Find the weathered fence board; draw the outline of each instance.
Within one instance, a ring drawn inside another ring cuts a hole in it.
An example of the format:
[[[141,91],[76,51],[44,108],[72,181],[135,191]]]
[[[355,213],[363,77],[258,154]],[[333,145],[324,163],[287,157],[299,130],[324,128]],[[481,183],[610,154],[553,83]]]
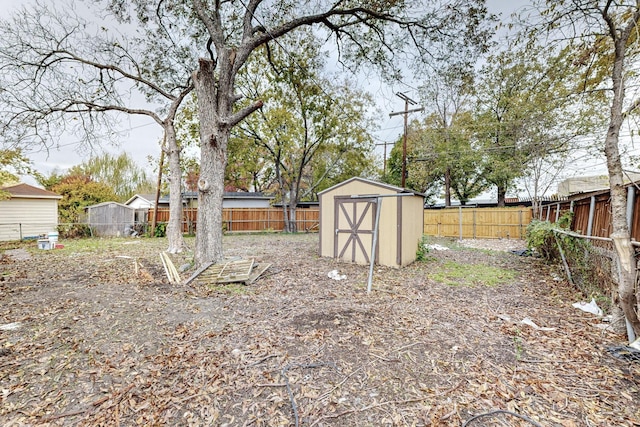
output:
[[[284,217],[282,209],[278,208],[224,208],[222,214],[223,227],[225,231],[236,232],[282,231],[284,228]],[[317,231],[319,219],[319,210],[311,208],[309,209],[300,209],[296,210],[296,222],[298,231],[303,231],[312,230]],[[183,232],[194,233],[197,227],[197,208],[185,208],[183,211]],[[160,223],[169,221],[169,210],[161,208],[158,211],[157,221]],[[153,218],[154,213],[154,209],[149,209],[148,219]]]
[[[531,208],[515,207],[517,208],[462,208],[428,209],[424,211],[424,233],[431,236],[440,237],[473,238],[514,238],[521,239],[525,238],[526,228],[531,220]]]
[[[526,229],[531,220],[531,209],[518,207],[520,208],[456,208],[432,210],[428,209],[424,211],[424,234],[439,237],[460,237],[461,233],[463,238],[524,238]],[[223,213],[223,226],[226,232],[239,232],[282,231],[284,227],[283,212],[278,208],[224,208]],[[297,209],[296,214],[296,220],[298,231],[318,231],[319,219],[319,209]],[[183,210],[183,232],[194,232],[196,228],[197,208],[188,208]],[[169,209],[158,209],[158,222],[166,222],[169,218]],[[148,218],[152,218],[154,209],[150,209]]]

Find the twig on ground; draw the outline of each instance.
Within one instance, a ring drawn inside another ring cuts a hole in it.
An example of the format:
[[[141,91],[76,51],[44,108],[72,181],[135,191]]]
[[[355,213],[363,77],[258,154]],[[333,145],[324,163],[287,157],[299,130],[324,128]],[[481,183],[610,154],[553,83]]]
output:
[[[279,356],[276,354],[271,354],[266,356],[265,356],[260,359],[257,361],[250,364],[245,367],[247,368],[252,367],[258,365],[271,358],[274,358]]]
[[[313,427],[321,421],[325,419],[333,419],[337,418],[353,413],[363,412],[372,409],[389,405],[397,404],[397,405],[413,403],[424,401],[428,399],[427,397],[421,397],[412,399],[391,401],[387,401],[372,405],[367,406],[362,408],[356,408],[348,410],[335,414],[325,415],[319,418],[312,423],[309,427]]]
[[[479,414],[471,418],[464,423],[461,427],[466,427],[473,421],[481,418],[488,417],[500,414],[510,415],[528,422],[537,427],[542,427],[542,425],[528,417],[517,413],[505,410],[496,410],[485,413]]]
[[[290,400],[292,408],[294,414],[295,426],[298,427],[299,425],[299,416],[296,403],[291,388],[288,377],[286,375],[289,370],[293,368],[315,368],[328,366],[332,367],[337,370],[338,370],[335,364],[331,362],[320,362],[322,363],[306,364],[291,364],[286,366],[282,369],[281,374],[285,378],[285,383]]]
[[[332,388],[332,389],[318,397],[316,400],[321,400],[331,395],[331,393],[340,387],[351,377],[364,368],[363,366],[362,366],[352,372],[348,375],[338,384]]]
[[[40,420],[43,422],[47,422],[62,418],[80,415],[90,412],[112,398],[118,396],[122,397],[126,393],[136,386],[132,384],[120,391],[111,395],[105,396],[91,403],[89,407],[81,410],[72,411],[59,414],[56,414],[44,417]]]

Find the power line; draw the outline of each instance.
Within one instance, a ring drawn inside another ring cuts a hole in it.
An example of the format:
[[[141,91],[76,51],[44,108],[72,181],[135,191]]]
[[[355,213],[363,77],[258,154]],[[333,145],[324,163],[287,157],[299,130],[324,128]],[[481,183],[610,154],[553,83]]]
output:
[[[294,55],[280,42],[279,38],[277,38],[270,32],[259,18],[252,12],[248,8],[243,0],[240,0],[240,3],[243,7],[252,17],[259,24],[265,29],[265,31],[272,39],[294,63],[315,85],[323,94],[330,98],[332,97],[315,78],[307,72],[306,68],[300,65]],[[359,130],[371,136],[375,140],[376,138],[371,135],[371,131],[362,127],[359,123],[354,123]],[[418,89],[408,84],[402,82],[398,82],[412,89],[417,90]],[[385,156],[385,165],[386,163],[386,154]],[[385,130],[384,128],[379,131]]]

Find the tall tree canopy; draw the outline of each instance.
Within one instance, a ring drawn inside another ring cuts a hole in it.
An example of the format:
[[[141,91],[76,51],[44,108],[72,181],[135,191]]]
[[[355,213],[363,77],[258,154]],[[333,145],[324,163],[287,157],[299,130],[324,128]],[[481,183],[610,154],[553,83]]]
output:
[[[637,69],[640,51],[639,25],[640,15],[640,0],[592,0],[537,1],[543,12],[543,20],[538,27],[551,38],[567,43],[567,39],[584,51],[578,63],[584,67],[583,88],[585,92],[602,91],[606,93],[609,116],[606,135],[601,146],[605,152],[611,192],[612,235],[620,269],[618,288],[621,305],[627,320],[637,335],[640,335],[640,321],[636,309],[640,303],[640,295],[635,288],[636,265],[635,252],[631,243],[627,214],[627,199],[623,176],[623,161],[620,149],[620,132],[626,117],[638,110],[640,106],[640,96],[629,96],[628,89],[631,81],[637,83]]]
[[[0,21],[0,30],[3,34],[0,45],[0,136],[4,145],[9,143],[32,149],[55,149],[61,138],[70,135],[80,139],[85,148],[117,141],[117,124],[123,114],[149,117],[164,129],[165,139],[162,149],[168,153],[170,169],[176,175],[170,181],[171,215],[168,230],[170,252],[180,251],[184,244],[181,232],[180,148],[175,139],[174,118],[183,99],[193,88],[190,75],[197,54],[186,45],[179,46],[173,43],[174,37],[187,38],[191,35],[187,27],[178,35],[175,28],[170,35],[162,26],[153,27],[154,37],[147,37],[129,27],[120,25],[110,16],[97,20],[103,14],[91,4],[78,2],[54,3],[38,0],[33,4],[22,7],[15,15]],[[150,32],[153,22],[149,22],[146,27]],[[160,3],[157,14],[163,13]],[[95,16],[93,21],[86,16]]]
[[[89,177],[92,181],[103,183],[110,187],[113,191],[116,197],[116,201],[123,202],[127,200],[136,193],[152,193],[155,187],[155,183],[148,177],[146,173],[126,152],[116,156],[108,153],[104,153],[93,157],[79,165],[73,167],[69,172],[70,175],[81,175]]]
[[[557,50],[550,46],[543,46],[527,39],[527,43],[511,44],[508,49],[491,56],[482,70],[477,86],[477,102],[475,124],[475,132],[485,151],[486,163],[486,179],[496,188],[498,204],[503,207],[506,193],[514,188],[519,178],[525,176],[530,165],[538,159],[569,151],[575,138],[589,131],[592,117],[589,111],[575,98],[577,81],[573,64],[573,50],[569,48]]]
[[[252,0],[245,2],[166,1],[157,3],[140,0],[125,2],[119,0],[110,2],[111,10],[123,21],[133,22],[146,30],[149,40],[159,37],[155,29],[161,26],[166,29],[189,29],[194,34],[189,47],[197,46],[203,56],[194,67],[193,79],[198,102],[201,156],[200,163],[198,229],[196,240],[196,264],[220,260],[222,256],[222,215],[221,205],[229,139],[231,129],[263,105],[263,100],[255,99],[248,103],[239,104],[241,98],[236,92],[236,79],[240,70],[256,49],[302,27],[315,26],[324,28],[338,48],[341,61],[355,65],[367,62],[385,66],[389,76],[399,69],[397,61],[410,47],[415,57],[433,61],[453,51],[452,45],[456,44],[458,52],[466,47],[483,45],[487,38],[485,25],[486,10],[482,0],[395,2],[296,1],[284,0],[271,2]]]
[[[450,197],[447,197],[447,188],[460,203],[464,205],[472,198],[482,193],[488,186],[484,177],[484,160],[482,151],[478,145],[476,136],[473,131],[471,113],[467,111],[458,111],[452,117],[448,118],[446,127],[443,123],[442,116],[434,112],[421,121],[414,121],[410,124],[407,138],[408,174],[406,185],[410,188],[423,193],[432,199],[444,196],[446,205],[451,206]],[[390,174],[388,181],[395,185],[400,185],[402,154],[402,141],[398,141],[392,150],[389,165]]]
[[[373,140],[367,130],[372,124],[367,112],[373,102],[368,95],[350,87],[349,82],[338,83],[323,75],[325,61],[319,50],[319,42],[310,31],[301,31],[294,36],[285,37],[264,56],[255,55],[248,65],[246,72],[252,76],[247,85],[240,85],[247,98],[261,97],[268,101],[256,114],[252,115],[239,126],[238,138],[245,140],[244,149],[260,154],[266,160],[265,166],[271,169],[275,179],[274,184],[285,211],[285,229],[294,233],[296,206],[300,200],[315,198],[316,193],[334,183],[336,178],[361,174],[373,166]]]

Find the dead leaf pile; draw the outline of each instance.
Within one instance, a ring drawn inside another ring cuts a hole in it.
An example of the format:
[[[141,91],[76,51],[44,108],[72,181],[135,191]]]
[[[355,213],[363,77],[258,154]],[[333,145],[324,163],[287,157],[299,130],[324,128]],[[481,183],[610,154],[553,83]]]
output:
[[[133,266],[114,257],[121,254],[106,250],[95,254],[33,253],[33,259],[3,262],[2,269],[12,268],[0,285],[0,324],[20,321],[22,328],[0,332],[0,425],[80,425],[361,426],[372,425],[459,426],[476,415],[498,410],[521,414],[545,426],[640,426],[640,366],[610,357],[605,348],[625,339],[591,326],[597,319],[570,306],[582,297],[565,283],[551,279],[555,271],[532,258],[465,248],[433,253],[430,261],[399,269],[376,267],[372,294],[366,294],[368,268],[317,257],[318,235],[225,235],[225,254],[273,264],[266,274],[251,286],[198,284],[194,287],[169,285],[157,255],[164,242],[145,240],[126,254],[139,260],[148,274],[146,280],[132,274]],[[447,286],[427,278],[444,261],[498,266],[516,272],[513,280],[498,286]],[[532,426],[526,421],[501,412],[469,426],[490,425]],[[347,277],[339,282],[326,276],[332,269]],[[527,317],[542,329],[520,322]]]

